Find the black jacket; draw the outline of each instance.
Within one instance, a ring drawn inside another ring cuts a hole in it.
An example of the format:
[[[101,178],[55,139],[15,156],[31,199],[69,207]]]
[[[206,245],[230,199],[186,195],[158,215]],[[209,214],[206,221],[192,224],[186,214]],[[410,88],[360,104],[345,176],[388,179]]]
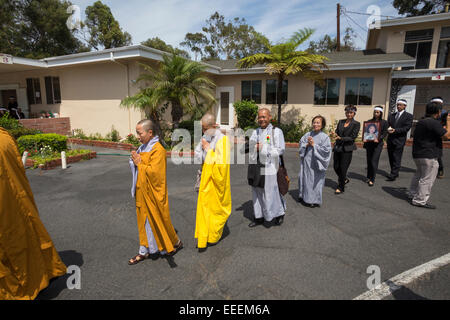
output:
[[[413,121],[413,115],[405,111],[404,111],[401,117],[398,120],[395,124],[395,118],[398,112],[391,114],[388,118],[388,122],[389,126],[395,129],[395,132],[389,135],[387,140],[388,144],[400,145],[404,145],[406,143],[407,135],[408,131],[411,129]]]
[[[363,146],[364,148],[371,147],[377,147],[380,143],[383,144],[384,144],[384,139],[388,134],[388,132],[387,132],[389,125],[387,120],[381,119],[381,121],[380,126],[381,126],[379,139],[377,140],[379,141],[378,143],[372,142],[365,142]],[[368,120],[371,121],[373,120]]]
[[[347,119],[339,120],[337,127],[335,131],[336,133],[341,139],[335,141],[335,145],[332,151],[339,152],[350,152],[356,150],[357,148],[355,144],[355,140],[358,136],[360,129],[360,123],[353,119],[347,128],[344,127],[346,120]]]

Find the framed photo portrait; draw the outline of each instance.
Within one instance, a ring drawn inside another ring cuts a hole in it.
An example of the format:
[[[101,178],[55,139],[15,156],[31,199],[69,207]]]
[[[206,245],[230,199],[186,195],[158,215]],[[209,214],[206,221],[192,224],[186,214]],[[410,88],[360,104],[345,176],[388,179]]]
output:
[[[370,121],[365,121],[363,124],[363,142],[372,142],[376,140],[379,141],[380,131],[380,122]]]

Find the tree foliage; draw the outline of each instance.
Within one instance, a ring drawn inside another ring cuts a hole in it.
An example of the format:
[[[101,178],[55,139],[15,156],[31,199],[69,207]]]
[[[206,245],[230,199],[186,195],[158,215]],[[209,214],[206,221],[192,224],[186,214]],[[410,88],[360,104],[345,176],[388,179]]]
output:
[[[399,14],[403,15],[404,13],[408,16],[416,16],[432,14],[436,13],[443,12],[447,0],[393,0],[393,7],[397,9]]]
[[[122,31],[118,22],[114,17],[109,7],[100,1],[96,1],[92,6],[88,6],[85,11],[86,19],[84,25],[88,28],[89,37],[88,42],[90,46],[96,50],[113,48],[125,46],[132,44],[131,34]]]
[[[200,56],[204,60],[225,58],[226,59],[239,59],[256,53],[267,52],[265,45],[267,38],[263,35],[255,30],[253,26],[249,26],[245,20],[237,17],[227,22],[226,23],[224,16],[215,11],[206,21],[206,25],[202,28],[202,32],[192,33],[187,33],[184,40],[181,45],[188,48],[194,53],[196,57]]]
[[[282,83],[288,75],[292,75],[300,73],[306,78],[314,80],[322,78],[323,69],[327,69],[326,62],[327,58],[321,55],[299,50],[298,47],[311,37],[314,32],[312,29],[305,28],[295,32],[289,40],[276,44],[272,44],[267,41],[265,44],[269,51],[268,53],[258,53],[239,60],[238,65],[241,68],[249,68],[262,63],[265,67],[265,72],[277,75],[278,84],[277,82],[278,124],[280,124],[281,119]]]
[[[323,38],[317,41],[310,41],[307,51],[319,54],[328,53],[336,51],[337,47],[337,37],[332,38],[330,35],[325,35]],[[345,34],[343,38],[343,42],[341,45],[341,51],[354,51],[356,48],[354,43],[355,35],[355,31],[349,27],[345,29]]]
[[[185,58],[190,59],[190,56],[188,52],[184,50],[178,49],[180,48],[175,48],[169,44],[165,43],[163,40],[158,37],[154,37],[142,42],[141,43],[141,44],[152,48],[166,52],[176,54]]]
[[[214,83],[207,77],[204,74],[206,67],[198,62],[188,60],[177,55],[165,55],[157,68],[151,66],[146,64],[141,64],[146,72],[141,74],[137,81],[139,83],[150,83],[150,86],[143,89],[138,94],[123,101],[123,105],[133,105],[145,110],[148,110],[150,115],[154,114],[158,116],[165,112],[165,108],[170,104],[172,108],[171,114],[174,128],[177,128],[179,123],[185,112],[194,114],[197,107],[203,108],[207,105],[210,106],[215,100],[213,88],[215,87]],[[166,106],[161,110],[159,106]]]
[[[89,50],[75,37],[73,32],[67,28],[66,22],[70,15],[66,9],[72,4],[68,1],[52,0],[43,0],[39,1],[27,0],[0,0],[0,52],[22,57],[33,58],[42,58],[70,54]]]

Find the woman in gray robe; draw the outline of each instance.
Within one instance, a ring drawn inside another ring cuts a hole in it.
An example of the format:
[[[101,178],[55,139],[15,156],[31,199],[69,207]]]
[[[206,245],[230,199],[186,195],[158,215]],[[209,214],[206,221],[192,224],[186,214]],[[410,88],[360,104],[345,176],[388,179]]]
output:
[[[322,203],[322,191],[325,179],[326,172],[331,158],[331,145],[330,138],[322,130],[325,128],[326,124],[325,118],[321,116],[315,116],[312,121],[313,130],[305,134],[301,139],[299,145],[300,162],[299,183],[299,200],[309,207],[319,207]]]

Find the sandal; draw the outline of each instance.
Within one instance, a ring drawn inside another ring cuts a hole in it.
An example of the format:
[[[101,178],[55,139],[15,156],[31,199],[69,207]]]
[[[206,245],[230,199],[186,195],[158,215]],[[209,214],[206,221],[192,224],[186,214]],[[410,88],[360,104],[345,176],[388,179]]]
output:
[[[134,265],[146,259],[150,256],[149,254],[143,255],[139,254],[129,260],[128,263],[130,265]]]
[[[178,244],[174,246],[174,250],[171,252],[166,255],[172,256],[176,253],[183,248],[183,244],[181,240],[179,240]]]
[[[339,188],[335,190],[335,194],[341,194],[342,192]]]
[[[374,186],[374,182],[370,181],[369,180],[368,184],[371,188],[372,187]]]

